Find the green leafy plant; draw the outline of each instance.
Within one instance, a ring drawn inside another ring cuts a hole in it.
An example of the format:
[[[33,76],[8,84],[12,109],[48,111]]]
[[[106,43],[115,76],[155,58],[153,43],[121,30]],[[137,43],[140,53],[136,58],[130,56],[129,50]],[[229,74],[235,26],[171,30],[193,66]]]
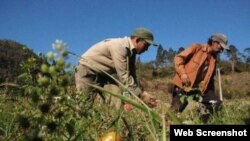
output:
[[[193,100],[198,102],[202,102],[202,98],[200,89],[198,88],[194,88],[188,87],[190,88],[184,88],[189,90],[187,91],[189,92],[187,92],[183,90],[180,90],[179,92],[180,100],[183,104],[186,100],[186,102],[193,101]]]

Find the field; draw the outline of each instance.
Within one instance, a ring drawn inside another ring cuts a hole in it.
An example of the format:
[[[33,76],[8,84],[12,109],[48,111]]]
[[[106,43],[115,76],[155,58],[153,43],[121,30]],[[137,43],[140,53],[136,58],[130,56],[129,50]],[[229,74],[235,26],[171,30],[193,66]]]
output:
[[[116,96],[124,102],[132,105],[132,109],[127,109],[122,106],[118,109],[109,103],[102,103],[94,101],[92,95],[81,93],[77,93],[74,86],[72,67],[63,59],[69,55],[61,49],[61,58],[54,58],[51,54],[47,54],[47,57],[43,58],[48,63],[43,63],[38,66],[37,60],[33,57],[25,63],[21,65],[24,73],[18,77],[18,84],[12,83],[1,84],[0,97],[0,140],[43,140],[47,141],[54,140],[67,140],[92,141],[99,140],[106,133],[114,132],[125,141],[165,141],[169,139],[169,126],[172,124],[217,124],[221,125],[228,124],[239,124],[244,125],[250,123],[250,93],[249,89],[250,81],[250,72],[234,73],[227,75],[222,75],[222,83],[223,101],[217,113],[213,115],[207,122],[203,122],[199,117],[200,112],[202,105],[198,102],[190,100],[187,109],[182,113],[175,114],[169,109],[171,101],[171,88],[170,79],[174,73],[164,76],[154,76],[151,69],[139,69],[138,75],[141,83],[148,92],[156,96],[159,101],[157,108],[150,108],[144,104],[122,95],[110,93],[104,89],[100,89],[104,94]],[[218,81],[216,77],[216,90],[218,93]],[[36,67],[39,70],[33,71]]]

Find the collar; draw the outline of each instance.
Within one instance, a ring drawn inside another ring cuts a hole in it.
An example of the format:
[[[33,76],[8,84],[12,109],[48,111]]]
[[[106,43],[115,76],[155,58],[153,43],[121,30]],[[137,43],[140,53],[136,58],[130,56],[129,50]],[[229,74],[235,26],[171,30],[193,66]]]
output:
[[[129,48],[131,53],[131,57],[134,53],[135,55],[135,47],[133,43],[132,42],[131,38],[129,37],[125,37],[128,39],[129,43]]]
[[[130,37],[127,37],[129,41],[129,44],[130,50],[134,50],[135,48],[135,46],[134,46]]]
[[[208,49],[209,45],[207,44],[203,44],[202,47],[202,51],[207,52],[208,52]]]

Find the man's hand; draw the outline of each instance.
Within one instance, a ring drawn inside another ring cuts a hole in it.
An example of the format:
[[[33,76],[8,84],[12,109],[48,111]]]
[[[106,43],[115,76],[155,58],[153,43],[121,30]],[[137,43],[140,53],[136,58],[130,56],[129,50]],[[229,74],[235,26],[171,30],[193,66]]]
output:
[[[148,106],[152,108],[157,106],[157,100],[154,96],[150,94],[146,91],[142,91],[144,92],[140,95],[140,97]]]
[[[181,76],[181,80],[184,86],[188,87],[188,85],[189,87],[191,83],[189,79],[187,74],[182,74]]]

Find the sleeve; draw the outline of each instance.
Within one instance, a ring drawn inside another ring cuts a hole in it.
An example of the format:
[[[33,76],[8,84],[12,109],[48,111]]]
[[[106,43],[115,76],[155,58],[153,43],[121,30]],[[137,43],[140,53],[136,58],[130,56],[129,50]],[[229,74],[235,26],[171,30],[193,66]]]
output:
[[[136,94],[137,95],[139,95],[142,91],[139,87],[137,81],[136,82],[135,67],[130,64],[134,62],[130,62],[130,50],[127,48],[120,45],[111,45],[110,48],[110,52],[112,60],[113,60],[115,69],[117,73],[118,77],[122,83],[128,86],[129,90]]]
[[[186,74],[185,67],[185,65],[190,59],[196,51],[197,46],[195,45],[197,44],[193,44],[191,45],[186,49],[178,54],[174,57],[174,63],[177,74],[180,76],[183,74]]]

